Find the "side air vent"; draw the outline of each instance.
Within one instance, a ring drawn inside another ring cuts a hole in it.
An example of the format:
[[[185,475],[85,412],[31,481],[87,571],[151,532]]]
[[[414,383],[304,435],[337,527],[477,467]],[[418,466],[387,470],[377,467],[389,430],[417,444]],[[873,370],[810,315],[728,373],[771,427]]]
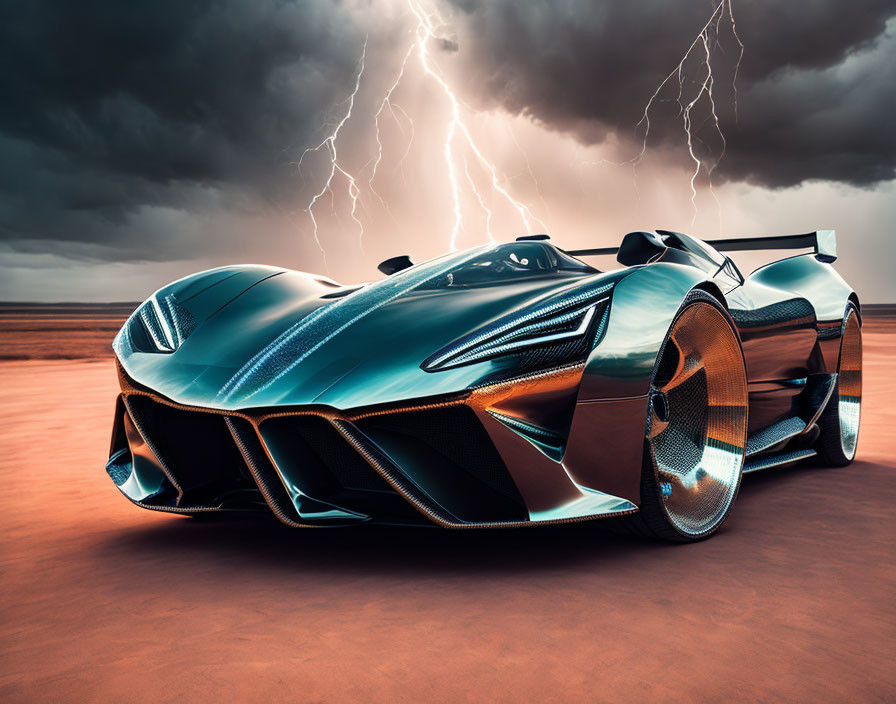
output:
[[[732,309],[730,313],[738,328],[745,329],[760,327],[770,327],[786,323],[790,323],[798,327],[811,327],[815,325],[815,311],[811,303],[803,298],[796,298],[775,303],[753,310]]]

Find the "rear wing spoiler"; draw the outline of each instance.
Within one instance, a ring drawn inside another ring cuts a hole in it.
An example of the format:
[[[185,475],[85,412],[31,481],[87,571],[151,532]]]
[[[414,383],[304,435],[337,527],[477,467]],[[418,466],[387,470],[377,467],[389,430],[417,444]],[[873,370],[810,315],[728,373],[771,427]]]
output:
[[[836,245],[835,230],[821,230],[803,234],[791,235],[703,240],[708,245],[721,252],[732,251],[793,249],[812,248],[821,260],[827,262],[833,262],[836,258]],[[575,250],[566,250],[571,256],[586,256],[613,255],[618,253],[619,247],[602,248]],[[657,231],[665,235],[667,231]]]
[[[813,248],[822,260],[831,262],[836,259],[836,243],[835,230],[821,230],[803,234],[760,237],[717,239],[704,241],[709,245],[721,252],[728,251],[767,250]]]

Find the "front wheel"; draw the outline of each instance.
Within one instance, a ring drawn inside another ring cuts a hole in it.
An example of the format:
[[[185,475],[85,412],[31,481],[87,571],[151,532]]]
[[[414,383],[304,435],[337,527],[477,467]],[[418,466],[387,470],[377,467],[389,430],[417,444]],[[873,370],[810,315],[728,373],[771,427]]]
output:
[[[630,518],[630,528],[643,535],[678,542],[691,542],[708,537],[718,530],[728,515],[739,488],[743,468],[747,433],[748,393],[744,358],[738,335],[729,314],[715,298],[701,291],[694,291],[687,297],[672,324],[659,354],[650,387],[641,486],[641,504],[639,512]]]

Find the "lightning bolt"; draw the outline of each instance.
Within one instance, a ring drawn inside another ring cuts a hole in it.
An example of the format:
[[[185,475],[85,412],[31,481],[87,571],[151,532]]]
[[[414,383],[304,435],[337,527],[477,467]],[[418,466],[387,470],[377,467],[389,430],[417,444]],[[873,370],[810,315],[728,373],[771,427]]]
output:
[[[524,160],[525,164],[526,170],[535,189],[545,213],[550,217],[550,209],[542,193],[539,183],[533,170],[531,164],[528,154],[521,145],[513,129],[508,126],[508,131],[518,151]]]
[[[467,159],[464,156],[464,170],[471,187],[471,189],[478,201],[480,206],[486,214],[486,229],[488,240],[492,243],[496,242],[491,229],[491,223],[493,214],[490,208],[487,206],[477,188],[469,171]]]
[[[744,45],[737,32],[733,11],[732,0],[720,0],[707,21],[675,67],[659,84],[645,105],[641,118],[635,126],[636,133],[643,128],[640,150],[633,158],[620,162],[605,160],[590,163],[605,163],[617,166],[632,166],[633,171],[646,156],[651,124],[650,113],[664,89],[674,81],[678,83],[678,92],[674,100],[678,105],[689,156],[694,164],[694,170],[690,178],[691,202],[694,213],[692,220],[692,226],[698,214],[696,180],[702,171],[706,171],[709,190],[717,205],[721,223],[721,207],[712,186],[712,174],[727,150],[727,141],[720,125],[714,94],[715,80],[712,67],[713,47],[718,46],[722,21],[727,13],[731,32],[739,47],[739,55],[734,69],[732,81],[734,113],[737,118],[737,95],[736,80],[744,52]],[[695,129],[692,119],[692,111],[705,96],[709,106],[709,117],[723,145],[720,153],[708,167],[706,161],[698,156],[695,150],[695,142],[700,142],[710,152],[709,146],[696,135],[706,120]],[[699,70],[703,74],[697,81],[699,87],[695,95],[688,101],[684,96],[687,77],[686,66],[695,55],[699,60]]]
[[[407,146],[396,166],[401,167],[410,150],[415,131],[413,120],[393,99],[407,73],[412,58],[416,57],[416,62],[425,77],[434,83],[447,101],[446,127],[442,151],[452,215],[452,222],[448,237],[448,245],[451,251],[457,250],[459,237],[464,229],[465,217],[463,205],[464,193],[472,193],[485,215],[485,233],[489,242],[496,242],[493,230],[493,211],[489,206],[489,200],[471,170],[471,160],[486,178],[489,188],[515,212],[527,233],[537,224],[545,232],[549,231],[544,222],[533,214],[526,204],[514,198],[505,186],[494,163],[489,160],[477,143],[464,117],[466,109],[434,62],[430,49],[431,43],[443,39],[438,33],[445,24],[435,11],[427,11],[419,0],[407,0],[409,10],[416,22],[413,32],[413,39],[393,80],[384,93],[372,117],[375,155],[362,170],[368,169],[365,186],[391,216],[387,202],[375,188],[374,182],[384,159],[385,151],[382,135],[382,121],[389,114],[403,133],[402,117],[411,130]],[[346,110],[331,132],[317,145],[306,150],[299,161],[300,169],[303,160],[310,152],[324,152],[328,158],[328,173],[322,188],[311,199],[306,209],[311,221],[314,240],[325,256],[314,208],[328,192],[335,209],[334,182],[338,177],[344,179],[351,204],[350,215],[358,227],[359,241],[363,251],[364,226],[360,216],[362,191],[358,178],[349,171],[339,159],[337,145],[341,129],[351,118],[364,73],[367,44],[365,40],[352,92],[345,102]],[[534,182],[534,175],[527,160],[527,168]]]
[[[465,118],[470,110],[459,98],[438,66],[431,50],[433,43],[446,40],[439,33],[446,24],[434,9],[425,9],[422,0],[407,0],[407,6],[415,22],[411,42],[393,79],[372,111],[372,127],[375,156],[359,171],[367,177],[362,181],[340,161],[337,146],[341,130],[352,117],[364,74],[368,43],[365,37],[352,92],[343,103],[346,107],[341,118],[321,142],[302,153],[298,166],[310,152],[327,154],[328,163],[327,176],[320,190],[313,196],[305,209],[311,221],[314,240],[326,259],[315,208],[328,192],[336,218],[335,181],[343,180],[350,202],[350,216],[357,227],[359,247],[363,250],[365,230],[362,214],[368,214],[362,203],[363,192],[369,191],[391,217],[390,206],[373,185],[386,156],[382,130],[384,118],[390,116],[404,136],[406,124],[411,135],[396,168],[401,168],[410,151],[415,131],[414,120],[393,100],[413,64],[437,88],[446,102],[445,131],[441,150],[452,218],[448,234],[448,248],[455,251],[468,218],[463,206],[467,194],[472,194],[485,216],[485,234],[489,242],[496,241],[493,227],[495,198],[516,215],[526,232],[532,232],[534,225],[548,233],[545,222],[534,215],[528,205],[513,197],[495,165],[479,146]],[[732,80],[734,115],[737,120],[737,76],[744,53],[744,45],[737,32],[731,0],[718,0],[709,18],[678,63],[656,88],[645,105],[640,119],[635,126],[635,134],[641,133],[639,152],[624,162],[599,161],[620,166],[630,166],[637,191],[637,168],[648,152],[652,112],[656,103],[674,99],[661,97],[670,85],[678,84],[674,100],[678,105],[689,157],[694,165],[689,181],[694,222],[697,216],[697,179],[705,172],[710,194],[716,201],[721,225],[721,207],[713,189],[712,176],[727,148],[727,141],[720,124],[715,95],[714,54],[716,47],[721,51],[720,36],[724,21],[740,48]],[[709,120],[721,143],[720,154],[713,158],[711,147],[700,136],[703,127]],[[511,130],[511,137],[524,158],[527,172],[547,213],[547,207],[527,156]],[[707,105],[709,115],[695,124],[695,108]],[[698,78],[693,80],[689,71],[695,62]],[[698,144],[708,156],[701,156]],[[692,79],[696,89],[689,88]]]
[[[442,90],[449,103],[449,119],[444,146],[444,153],[453,207],[454,221],[449,238],[449,248],[454,252],[457,248],[457,240],[464,220],[460,202],[460,185],[458,181],[455,142],[459,132],[467,147],[489,176],[492,188],[506,200],[518,213],[526,231],[530,233],[533,220],[547,229],[542,221],[532,216],[528,206],[513,198],[501,184],[495,167],[484,155],[476,143],[467,125],[461,115],[461,103],[439,71],[432,64],[429,52],[429,44],[436,37],[436,29],[433,19],[434,13],[427,13],[419,3],[414,0],[408,0],[408,6],[418,21],[416,45],[421,68]],[[485,207],[483,198],[472,178],[467,178],[471,188],[478,201],[488,214],[488,238],[493,241],[490,225],[491,212]]]
[[[374,116],[375,139],[377,147],[377,155],[373,162],[368,181],[368,189],[377,196],[384,208],[389,209],[387,204],[380,194],[374,189],[373,182],[383,157],[383,147],[380,128],[380,119],[384,111],[388,108],[391,115],[402,132],[403,128],[395,112],[396,107],[405,115],[411,126],[412,132],[405,155],[410,148],[410,142],[413,138],[413,122],[399,106],[394,105],[391,99],[394,92],[399,86],[404,76],[406,66],[417,44],[413,43],[408,49],[400,66],[397,76],[386,92]]]
[[[330,192],[331,200],[336,199],[332,187],[337,172],[346,179],[348,194],[351,200],[351,216],[358,226],[359,230],[359,243],[363,249],[364,226],[357,214],[359,199],[361,193],[354,176],[340,164],[337,152],[337,141],[341,130],[347,122],[351,119],[356,97],[361,85],[361,80],[365,67],[367,44],[367,38],[365,38],[359,62],[353,91],[344,103],[347,107],[346,111],[331,133],[318,144],[305,150],[299,160],[298,165],[299,171],[306,156],[310,153],[318,153],[325,148],[329,159],[329,174],[321,190],[313,196],[306,210],[309,214],[313,227],[313,237],[326,262],[326,252],[319,238],[319,225],[314,213],[314,207],[326,193]]]
[[[727,147],[727,143],[720,127],[713,94],[714,80],[711,67],[711,51],[707,25],[701,33],[700,39],[704,48],[706,73],[697,95],[684,108],[682,117],[690,157],[695,163],[695,169],[690,179],[691,201],[694,213],[691,223],[693,225],[696,220],[698,209],[696,201],[697,193],[695,182],[703,166],[703,162],[697,156],[694,150],[694,137],[692,130],[691,111],[704,94],[708,96],[711,114],[716,129],[722,140],[723,147],[720,155],[713,165],[708,168],[709,188],[715,198],[712,188],[711,175],[713,170],[721,159]],[[721,3],[717,11],[718,13],[725,4]]]
[[[734,113],[736,123],[738,120],[737,85],[737,78],[741,63],[744,55],[745,47],[738,34],[732,8],[731,0],[728,3],[729,16],[732,33],[739,46],[739,55],[733,73],[732,81]]]

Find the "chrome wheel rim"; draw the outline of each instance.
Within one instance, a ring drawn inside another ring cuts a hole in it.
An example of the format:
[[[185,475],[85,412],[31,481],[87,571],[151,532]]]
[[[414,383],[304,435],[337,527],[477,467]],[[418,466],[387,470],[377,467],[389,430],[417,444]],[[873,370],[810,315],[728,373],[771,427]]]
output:
[[[722,312],[709,303],[697,302],[685,308],[673,324],[663,348],[651,386],[647,430],[647,437],[666,516],[676,529],[690,537],[710,532],[724,520],[737,493],[743,468],[747,431],[747,387],[743,356],[735,333]]]
[[[838,405],[841,445],[844,456],[851,461],[855,455],[860,419],[862,384],[862,341],[861,330],[855,310],[850,308],[844,326],[838,370]]]

